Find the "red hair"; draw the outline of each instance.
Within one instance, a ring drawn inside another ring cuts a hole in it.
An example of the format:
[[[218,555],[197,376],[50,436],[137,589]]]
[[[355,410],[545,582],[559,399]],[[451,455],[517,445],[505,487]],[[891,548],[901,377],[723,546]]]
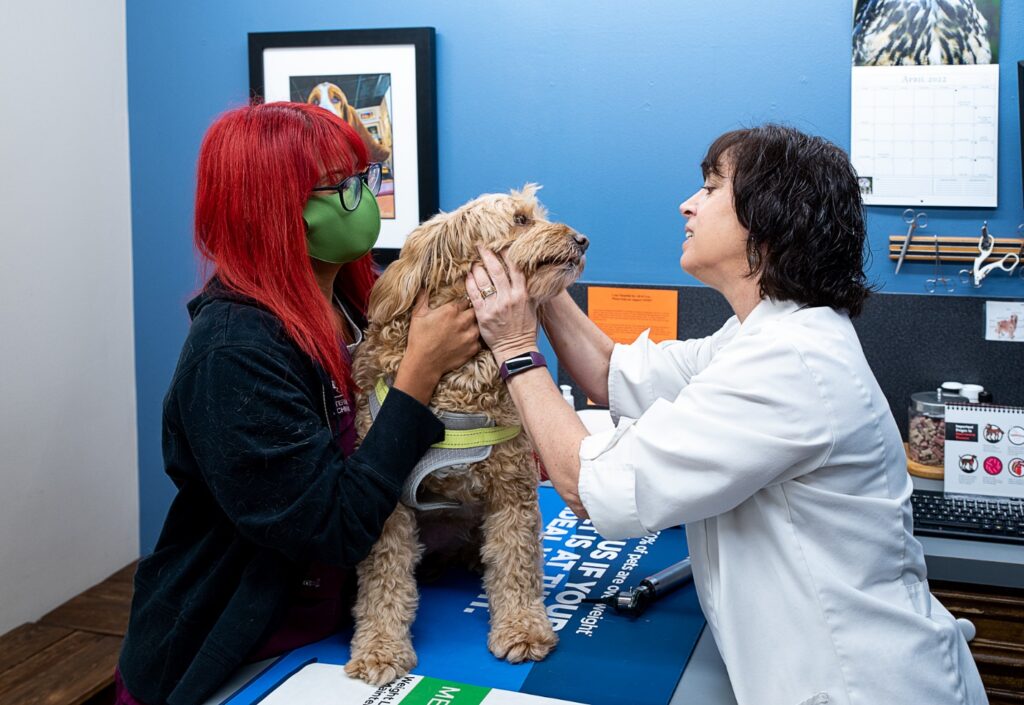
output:
[[[195,243],[200,253],[214,268],[214,273],[228,288],[258,302],[275,314],[298,346],[324,368],[342,391],[351,387],[350,370],[341,355],[331,307],[318,287],[308,253],[302,212],[312,190],[327,172],[335,182],[365,169],[368,159],[366,148],[353,128],[334,114],[317,106],[299,103],[256,104],[232,110],[219,117],[206,132],[199,154],[195,211]],[[343,266],[337,278],[336,288],[365,315],[369,292],[377,276],[370,254]]]

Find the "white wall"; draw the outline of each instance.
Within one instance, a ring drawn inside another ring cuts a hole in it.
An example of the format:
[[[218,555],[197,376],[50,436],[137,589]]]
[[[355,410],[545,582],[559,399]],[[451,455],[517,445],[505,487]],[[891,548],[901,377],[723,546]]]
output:
[[[138,554],[138,493],[132,302],[131,241],[126,72],[125,0],[2,0],[0,7],[0,634],[30,621],[132,561]]]

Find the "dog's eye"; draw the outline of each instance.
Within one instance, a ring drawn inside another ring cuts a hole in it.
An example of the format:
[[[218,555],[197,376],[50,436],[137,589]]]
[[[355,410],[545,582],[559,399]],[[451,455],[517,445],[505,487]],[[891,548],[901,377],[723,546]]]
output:
[[[514,221],[516,225],[521,226],[526,226],[529,222],[529,218],[522,214],[516,214],[514,217]]]

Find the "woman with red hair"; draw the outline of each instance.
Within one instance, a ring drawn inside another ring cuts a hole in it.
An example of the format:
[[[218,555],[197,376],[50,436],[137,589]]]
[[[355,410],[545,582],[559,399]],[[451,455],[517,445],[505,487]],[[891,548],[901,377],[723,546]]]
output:
[[[474,315],[467,305],[450,304],[432,310],[421,299],[411,322],[407,351],[386,401],[367,435],[356,449],[350,353],[361,339],[368,295],[375,278],[370,252],[381,226],[375,195],[380,182],[379,165],[369,164],[365,147],[350,126],[325,109],[304,104],[278,103],[238,108],[218,118],[206,134],[199,155],[195,217],[196,246],[213,272],[202,292],[188,304],[192,323],[164,403],[163,450],[166,472],[178,488],[154,552],[139,563],[129,625],[119,662],[117,703],[131,705],[197,704],[209,696],[239,665],[324,638],[347,622],[355,566],[367,555],[397,503],[404,480],[424,452],[443,435],[443,426],[425,406],[442,374],[463,364],[480,349]]]

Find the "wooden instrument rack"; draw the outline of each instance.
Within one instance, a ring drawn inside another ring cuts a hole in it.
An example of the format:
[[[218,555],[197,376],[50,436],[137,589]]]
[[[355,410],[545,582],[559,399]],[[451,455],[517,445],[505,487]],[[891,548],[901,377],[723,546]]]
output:
[[[921,233],[913,235],[904,260],[908,262],[925,262],[934,263],[936,258],[936,239],[938,243],[939,262],[944,263],[971,263],[979,253],[977,236],[956,237],[952,236],[937,236]],[[994,261],[1008,254],[1017,253],[1024,260],[1024,238],[1003,238],[995,237],[994,242],[995,246],[990,256],[986,259],[986,263]],[[889,260],[898,260],[906,235],[889,235]]]

